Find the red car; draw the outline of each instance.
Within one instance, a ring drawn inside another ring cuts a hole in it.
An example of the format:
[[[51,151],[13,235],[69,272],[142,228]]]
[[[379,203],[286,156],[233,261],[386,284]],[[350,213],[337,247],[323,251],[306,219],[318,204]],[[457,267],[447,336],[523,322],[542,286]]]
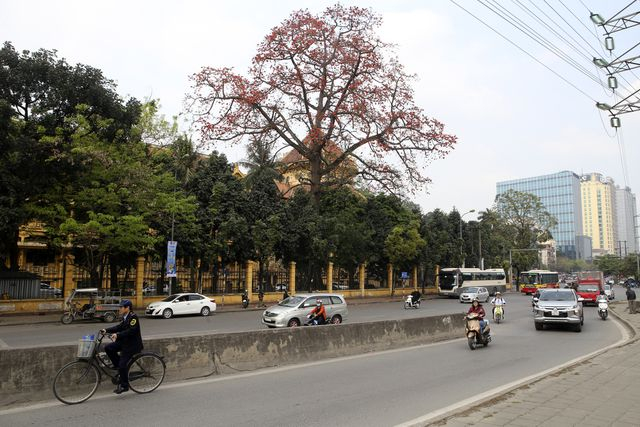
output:
[[[584,299],[583,304],[591,303],[596,305],[596,300],[600,292],[599,286],[596,284],[579,284],[576,291],[577,294]]]

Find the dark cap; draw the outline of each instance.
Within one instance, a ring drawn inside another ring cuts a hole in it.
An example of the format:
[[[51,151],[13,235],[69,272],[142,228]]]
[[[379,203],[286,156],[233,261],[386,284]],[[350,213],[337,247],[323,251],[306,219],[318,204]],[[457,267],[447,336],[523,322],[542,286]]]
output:
[[[132,302],[130,301],[131,300],[125,299],[121,301],[119,305],[121,307],[127,307],[132,308]]]

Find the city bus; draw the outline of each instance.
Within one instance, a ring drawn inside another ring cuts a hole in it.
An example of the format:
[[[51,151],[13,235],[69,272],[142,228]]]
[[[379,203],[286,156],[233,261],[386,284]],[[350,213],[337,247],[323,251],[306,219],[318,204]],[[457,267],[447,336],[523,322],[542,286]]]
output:
[[[437,279],[438,294],[442,296],[454,297],[458,298],[464,288],[473,287],[485,287],[492,296],[498,291],[505,292],[507,283],[505,271],[502,269],[488,269],[484,270],[477,268],[441,268],[437,275]]]
[[[528,270],[530,271],[521,272],[519,277],[520,289],[521,292],[527,295],[535,293],[537,289],[544,288],[559,288],[559,273],[546,270]]]

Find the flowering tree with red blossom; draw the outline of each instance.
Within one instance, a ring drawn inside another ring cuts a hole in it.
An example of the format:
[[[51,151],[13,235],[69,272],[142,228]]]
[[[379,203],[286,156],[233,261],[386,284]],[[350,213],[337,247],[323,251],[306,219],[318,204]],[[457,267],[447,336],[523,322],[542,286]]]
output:
[[[307,10],[296,11],[268,34],[259,46],[247,76],[241,76],[229,68],[204,68],[193,76],[193,90],[187,98],[204,141],[239,143],[251,139],[274,140],[296,151],[306,173],[300,182],[308,187],[317,203],[324,185],[342,185],[346,180],[364,182],[373,190],[381,190],[396,194],[414,190],[430,181],[423,174],[423,169],[432,159],[444,157],[453,147],[457,137],[444,133],[444,124],[428,116],[415,104],[412,83],[415,77],[407,73],[394,55],[394,46],[381,41],[375,31],[381,24],[381,17],[369,9],[336,5],[315,16]]]

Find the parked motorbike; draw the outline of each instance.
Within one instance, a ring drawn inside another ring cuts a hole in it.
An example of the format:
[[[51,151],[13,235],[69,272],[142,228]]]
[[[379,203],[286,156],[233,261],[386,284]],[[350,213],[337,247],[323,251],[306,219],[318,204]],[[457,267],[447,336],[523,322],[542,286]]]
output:
[[[408,295],[404,303],[404,308],[406,309],[413,308],[418,309],[420,306],[420,299],[414,302],[414,301],[411,295]]]
[[[248,295],[246,292],[242,294],[242,308],[246,309],[249,305],[249,300]]]
[[[496,323],[500,323],[503,319],[504,315],[504,313],[502,305],[496,305],[494,309],[494,318],[496,322]]]
[[[602,298],[597,300],[598,306],[598,313],[602,320],[606,320],[608,316],[608,300],[604,298]]]
[[[491,340],[489,323],[487,323],[483,331],[480,330],[480,319],[476,313],[465,314],[465,333],[468,340],[469,349],[474,350],[480,345],[487,346]]]

